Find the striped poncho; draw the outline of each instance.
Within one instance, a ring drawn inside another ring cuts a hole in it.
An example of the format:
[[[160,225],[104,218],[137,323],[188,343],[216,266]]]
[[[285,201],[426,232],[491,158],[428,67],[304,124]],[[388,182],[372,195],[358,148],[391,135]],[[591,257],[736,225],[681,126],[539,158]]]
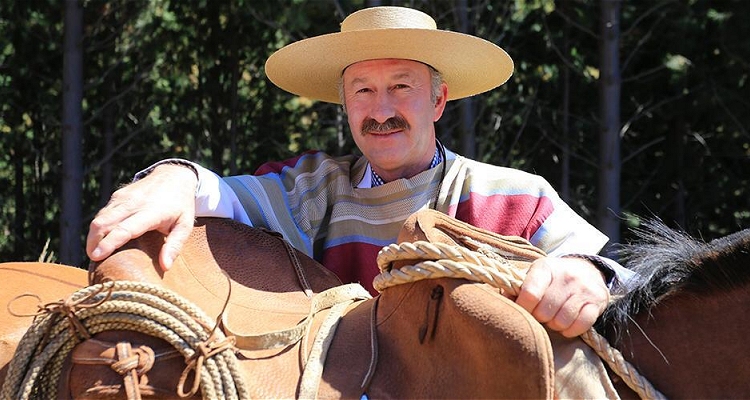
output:
[[[337,274],[343,283],[360,283],[373,293],[372,280],[378,273],[375,256],[382,247],[395,242],[403,222],[414,212],[434,206],[438,210],[465,222],[500,234],[521,236],[552,255],[572,253],[596,254],[608,239],[568,207],[544,178],[517,170],[485,164],[447,152],[444,178],[442,164],[408,179],[399,179],[374,188],[369,186],[369,164],[365,158],[352,156],[333,157],[321,152],[312,152],[284,162],[264,164],[255,174],[220,178],[207,170],[199,168],[200,181],[196,201],[196,215],[225,217],[280,232],[298,249],[312,257]]]

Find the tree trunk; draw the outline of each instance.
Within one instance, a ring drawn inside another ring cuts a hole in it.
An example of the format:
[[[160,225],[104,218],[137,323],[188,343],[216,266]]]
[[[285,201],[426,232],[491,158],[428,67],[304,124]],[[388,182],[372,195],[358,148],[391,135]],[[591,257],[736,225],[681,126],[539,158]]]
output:
[[[60,227],[60,262],[69,265],[78,265],[82,263],[82,244],[81,240],[82,224],[82,122],[83,62],[82,44],[83,24],[83,8],[78,0],[66,0],[65,7],[64,31],[63,94],[63,105],[62,126],[63,130],[62,169],[62,189]]]
[[[599,229],[610,238],[610,243],[618,243],[620,239],[620,175],[621,170],[620,151],[620,99],[621,81],[619,61],[620,11],[620,0],[602,0],[600,28],[601,38],[601,51],[600,88],[601,92],[600,105],[601,128],[600,135],[600,159],[598,213]]]

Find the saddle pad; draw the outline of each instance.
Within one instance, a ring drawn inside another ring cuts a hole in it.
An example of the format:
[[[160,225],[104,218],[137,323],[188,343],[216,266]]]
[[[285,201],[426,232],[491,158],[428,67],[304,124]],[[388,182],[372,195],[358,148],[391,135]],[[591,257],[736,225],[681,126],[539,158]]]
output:
[[[21,317],[11,314],[11,310],[16,314],[28,315],[37,312],[37,305],[42,305],[65,298],[77,290],[85,286],[88,279],[86,270],[58,264],[35,262],[9,262],[0,264],[0,281],[2,285],[0,292],[0,382],[3,382],[7,371],[5,367],[11,360],[18,344],[32,322],[33,317],[29,316]]]

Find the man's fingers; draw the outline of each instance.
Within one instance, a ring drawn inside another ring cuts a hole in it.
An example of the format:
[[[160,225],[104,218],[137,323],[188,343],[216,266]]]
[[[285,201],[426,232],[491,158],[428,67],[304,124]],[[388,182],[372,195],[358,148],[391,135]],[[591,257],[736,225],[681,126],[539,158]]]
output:
[[[550,270],[543,263],[535,262],[528,271],[515,302],[520,306],[536,317],[533,313],[544,297],[552,281],[552,275]],[[554,315],[554,313],[548,317],[551,319]]]
[[[574,321],[565,328],[559,329],[552,328],[550,323],[551,328],[560,332],[564,336],[569,338],[576,337],[584,333],[590,329],[596,321],[601,312],[601,308],[595,304],[589,303],[584,305],[577,317]]]
[[[100,242],[106,234],[103,227],[94,227],[92,224],[87,235],[86,244],[86,252],[91,259],[95,261],[99,261],[101,256],[101,250],[97,249]]]
[[[545,297],[536,307],[532,314],[540,323],[545,323],[551,330],[556,331],[567,337],[575,337],[580,335],[587,331],[596,321],[602,310],[599,306],[593,303],[580,303],[574,295],[565,300],[549,300]]]
[[[194,194],[197,181],[193,172],[184,167],[165,164],[157,167],[146,177],[117,190],[112,196],[111,200],[97,215],[91,223],[87,239],[86,250],[92,260],[100,261],[112,254],[119,247],[149,231],[156,230],[168,236],[176,229],[175,238],[169,238],[166,250],[162,252],[160,263],[168,266],[181,247],[192,229],[195,206]]]
[[[587,331],[593,324],[606,306],[608,299],[608,291],[602,280],[600,272],[587,262],[581,260],[567,258],[563,259],[555,258],[536,260],[529,269],[515,303],[528,311],[539,322],[545,324],[551,329],[559,332],[568,337],[575,337]]]
[[[571,299],[563,297],[566,293],[557,291],[556,292],[548,291],[545,296],[537,305],[531,313],[538,322],[547,324],[550,328],[557,331],[561,329],[557,327],[566,327],[572,323],[578,315],[577,311],[565,306]]]
[[[586,306],[586,304],[577,303],[575,297],[571,297],[563,304],[559,308],[554,316],[547,321],[548,327],[554,331],[563,332],[581,324],[582,323],[581,318],[584,318],[583,310]]]
[[[113,198],[108,205],[97,214],[90,224],[87,236],[86,247],[87,254],[96,261],[104,257],[100,256],[104,251],[104,249],[99,248],[100,242],[116,228],[123,221],[132,215],[133,211],[128,208],[124,203],[115,203]]]
[[[95,261],[99,261],[109,256],[118,248],[137,236],[127,228],[121,225],[117,225],[101,239],[91,253],[91,259]]]
[[[106,228],[101,228],[95,233],[89,235],[94,237],[90,240],[95,241],[96,237],[101,237],[98,242],[90,244],[91,248],[89,255],[93,261],[99,261],[109,256],[119,247],[151,230],[158,230],[165,234],[169,233],[168,229],[163,228],[165,223],[164,217],[157,213],[141,211],[134,213],[113,226],[108,232]]]
[[[164,244],[161,249],[159,259],[160,265],[164,271],[167,271],[172,265],[174,261],[179,254],[182,248],[189,237],[194,225],[194,217],[185,215],[178,220],[167,236]]]

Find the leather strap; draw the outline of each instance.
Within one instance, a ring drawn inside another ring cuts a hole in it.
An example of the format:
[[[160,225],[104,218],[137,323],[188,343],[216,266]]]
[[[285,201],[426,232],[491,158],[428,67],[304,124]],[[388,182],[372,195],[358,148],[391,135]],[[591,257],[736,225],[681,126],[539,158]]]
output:
[[[291,328],[257,334],[244,334],[235,332],[230,326],[228,320],[229,310],[222,315],[222,322],[226,334],[234,336],[236,340],[236,347],[243,350],[257,350],[281,348],[291,345],[301,340],[316,314],[337,304],[344,303],[348,304],[353,301],[370,299],[372,297],[360,284],[347,284],[328,289],[313,296],[308,316],[295,326]]]
[[[141,396],[139,388],[139,381],[136,370],[137,362],[137,357],[133,357],[131,344],[127,342],[118,342],[116,345],[116,350],[118,361],[112,365],[116,371],[123,376],[123,385],[125,389],[127,400],[140,400]]]
[[[348,300],[334,305],[318,331],[311,350],[310,355],[305,364],[300,383],[299,398],[304,399],[316,399],[323,372],[326,356],[339,322],[348,306],[354,302],[354,300]]]

